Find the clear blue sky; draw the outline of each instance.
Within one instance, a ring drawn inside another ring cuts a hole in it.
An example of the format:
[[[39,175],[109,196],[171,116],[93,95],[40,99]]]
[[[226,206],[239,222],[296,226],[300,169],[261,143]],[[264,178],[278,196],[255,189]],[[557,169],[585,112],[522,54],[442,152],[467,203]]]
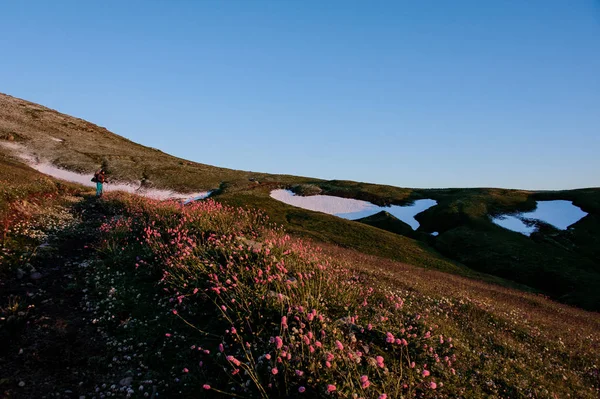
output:
[[[237,169],[363,181],[409,187],[458,187],[475,186],[548,189],[600,186],[600,4],[594,0],[430,1],[241,0],[201,1],[39,1],[0,1],[0,90],[94,122],[133,140],[194,161]]]

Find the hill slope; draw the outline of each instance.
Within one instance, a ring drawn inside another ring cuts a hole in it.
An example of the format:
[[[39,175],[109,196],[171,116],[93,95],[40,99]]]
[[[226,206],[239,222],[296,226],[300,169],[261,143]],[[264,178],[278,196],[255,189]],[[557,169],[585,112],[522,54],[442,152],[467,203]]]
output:
[[[540,291],[562,301],[591,309],[600,309],[600,188],[551,192],[540,192],[486,188],[470,189],[413,189],[346,181],[326,181],[309,178],[231,170],[187,161],[135,143],[96,125],[20,99],[0,94],[0,142],[20,143],[37,158],[47,160],[58,166],[77,171],[93,171],[102,163],[110,168],[114,180],[141,182],[145,185],[187,192],[214,189],[213,197],[226,204],[262,208],[270,217],[296,235],[359,250],[364,253],[513,286]],[[439,204],[416,216],[421,226],[417,232],[409,234],[383,223],[376,227],[290,206],[269,198],[270,190],[277,188],[290,188],[302,192],[304,187],[313,187],[322,194],[366,200],[379,205],[403,205],[419,199],[435,199]],[[561,231],[547,227],[529,237],[497,227],[490,220],[490,216],[502,213],[532,210],[536,200],[565,199],[571,200],[589,214],[568,230]],[[0,146],[0,151],[6,159],[10,158],[10,152]],[[440,236],[434,239],[427,232],[439,231]]]
[[[292,238],[258,211],[227,207],[210,199],[183,207],[178,202],[160,202],[126,194],[109,194],[99,202],[86,189],[75,186],[56,190],[60,183],[32,173],[29,177],[48,180],[48,197],[41,202],[40,190],[31,198],[10,201],[25,213],[10,223],[9,234],[2,240],[3,260],[0,270],[0,336],[6,344],[0,349],[0,391],[7,397],[42,397],[49,392],[69,396],[140,397],[157,393],[162,397],[222,397],[233,394],[246,397],[353,397],[354,393],[364,398],[397,397],[442,398],[467,397],[553,398],[560,397],[596,398],[600,388],[597,379],[600,343],[600,315],[552,302],[546,298],[454,275],[403,264],[332,245],[317,248],[308,242]]]

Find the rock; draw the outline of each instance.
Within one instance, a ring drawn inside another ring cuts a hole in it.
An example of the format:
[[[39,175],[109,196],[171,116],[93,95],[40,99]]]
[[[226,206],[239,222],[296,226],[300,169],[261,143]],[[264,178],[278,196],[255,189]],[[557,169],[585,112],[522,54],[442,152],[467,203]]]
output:
[[[283,294],[270,290],[267,294],[270,297],[279,298],[277,299],[284,300],[288,300],[289,298],[289,297]]]
[[[42,277],[41,273],[40,273],[36,271],[37,272],[34,272],[30,274],[30,278],[33,280],[38,280],[42,278]]]
[[[253,250],[259,251],[262,250],[263,244],[254,240],[248,239],[244,237],[241,237],[240,240],[241,241],[248,246]]]
[[[24,381],[20,381],[18,384],[19,387],[23,387],[25,386],[25,382]]]
[[[286,281],[286,282],[290,284],[294,284],[297,283],[297,279],[295,277],[291,276],[289,276]]]
[[[133,378],[131,377],[127,377],[120,380],[120,385],[123,386],[130,386],[132,384]]]

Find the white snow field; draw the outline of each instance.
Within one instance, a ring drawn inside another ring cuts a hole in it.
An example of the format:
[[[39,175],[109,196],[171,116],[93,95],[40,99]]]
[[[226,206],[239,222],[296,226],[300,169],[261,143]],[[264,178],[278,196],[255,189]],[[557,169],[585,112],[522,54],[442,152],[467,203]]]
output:
[[[71,171],[57,167],[48,162],[40,162],[33,156],[27,153],[23,147],[14,143],[0,143],[3,146],[12,150],[31,167],[40,172],[55,178],[79,184],[90,187],[96,187],[96,183],[92,182],[93,173],[84,174]],[[178,199],[185,200],[186,203],[205,198],[210,195],[210,191],[205,192],[187,193],[179,193],[171,190],[155,189],[146,189],[141,186],[141,182],[129,183],[109,183],[104,184],[103,188],[105,192],[116,191],[123,191],[140,195],[151,198],[160,200],[171,199]]]
[[[419,227],[419,223],[414,219],[415,215],[437,204],[435,200],[427,199],[414,201],[413,205],[405,206],[399,206],[393,205],[389,207],[384,207],[375,205],[366,201],[338,197],[325,195],[302,196],[298,196],[289,190],[280,189],[271,191],[270,196],[275,199],[290,205],[305,209],[329,214],[350,220],[354,220],[373,215],[382,211],[386,211],[409,225],[415,230]]]
[[[536,226],[528,226],[523,220],[538,220],[544,222],[553,226],[560,230],[564,230],[587,215],[588,214],[576,206],[571,201],[559,200],[551,201],[537,201],[537,206],[535,210],[530,212],[521,213],[514,215],[501,215],[491,219],[494,223],[507,229],[521,233],[528,236],[536,230]]]

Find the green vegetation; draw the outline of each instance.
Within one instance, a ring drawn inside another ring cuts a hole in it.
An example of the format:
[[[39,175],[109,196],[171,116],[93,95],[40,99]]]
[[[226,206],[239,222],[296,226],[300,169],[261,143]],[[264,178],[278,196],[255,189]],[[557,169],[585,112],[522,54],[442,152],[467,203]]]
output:
[[[395,217],[386,211],[382,211],[374,215],[355,220],[362,223],[403,236],[412,237],[420,236],[420,234],[416,234],[413,230],[411,226]]]
[[[47,235],[34,234],[28,238],[51,246],[34,254],[29,260],[43,277],[18,290],[18,276],[0,288],[0,335],[7,343],[0,358],[1,390],[7,397],[40,397],[44,395],[140,397],[159,393],[159,397],[223,397],[230,394],[246,397],[313,397],[328,394],[332,397],[399,398],[509,397],[514,398],[597,397],[600,318],[596,314],[552,302],[546,298],[442,272],[415,267],[331,245],[320,248],[289,235],[261,211],[225,206],[210,199],[186,206],[173,202],[160,202],[124,194],[109,194],[102,200],[78,195],[69,203],[56,204],[52,214],[71,213],[72,219],[57,230],[49,222]],[[16,237],[44,230],[44,225],[12,231],[11,245],[20,242]]]
[[[600,189],[596,188],[553,192],[533,192],[520,190],[490,189],[418,189],[409,190],[361,183],[328,182],[315,184],[323,188],[323,193],[351,197],[353,193],[374,203],[401,205],[418,199],[429,198],[436,200],[439,204],[415,216],[421,225],[418,232],[409,231],[401,222],[380,214],[360,221],[391,232],[418,239],[423,243],[429,243],[435,250],[458,263],[480,272],[516,282],[540,291],[563,302],[594,310],[600,309]],[[529,237],[502,228],[492,223],[490,216],[506,213],[529,211],[535,209],[535,200],[569,200],[589,214],[569,229],[564,231],[545,225]],[[420,232],[438,231],[440,235],[434,239]],[[422,262],[410,262],[422,266]],[[382,256],[391,257],[386,252]]]
[[[91,171],[103,164],[111,169],[114,180],[139,181],[145,186],[174,189],[185,192],[216,189],[213,196],[218,201],[237,206],[250,206],[264,210],[272,220],[283,225],[292,234],[320,242],[356,249],[364,253],[428,268],[432,268],[506,285],[539,291],[563,302],[594,310],[600,310],[600,188],[549,192],[484,188],[462,189],[414,189],[339,180],[327,181],[308,178],[230,170],[187,161],[132,142],[91,123],[65,115],[35,104],[0,94],[0,138],[22,145],[35,156],[72,170]],[[380,205],[405,205],[419,199],[435,199],[439,204],[416,216],[421,226],[416,233],[390,219],[350,221],[281,204],[268,196],[274,188],[289,188],[302,195],[323,194],[365,200]],[[546,225],[530,237],[502,229],[491,222],[490,217],[496,214],[532,210],[536,200],[561,199],[571,200],[589,214],[567,231],[560,231]],[[441,233],[436,239],[427,234],[434,231]]]

